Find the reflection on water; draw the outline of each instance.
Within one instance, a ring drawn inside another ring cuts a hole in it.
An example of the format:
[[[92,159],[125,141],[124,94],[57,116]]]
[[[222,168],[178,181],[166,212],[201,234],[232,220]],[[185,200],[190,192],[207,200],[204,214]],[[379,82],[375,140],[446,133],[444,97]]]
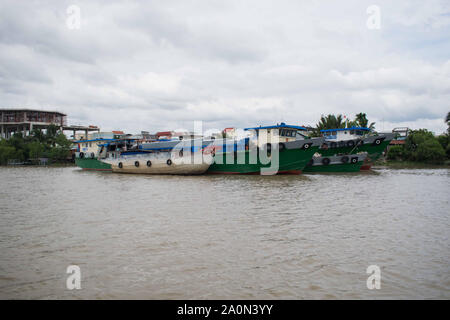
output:
[[[210,299],[391,298],[450,298],[450,232],[449,205],[450,170],[383,170],[370,174],[340,174],[289,176],[160,176],[128,175],[81,171],[76,168],[0,168],[0,298],[63,299],[83,298]],[[66,290],[66,267],[72,264],[80,266],[82,275],[81,290]],[[373,264],[381,266],[381,290],[368,290],[366,268]]]

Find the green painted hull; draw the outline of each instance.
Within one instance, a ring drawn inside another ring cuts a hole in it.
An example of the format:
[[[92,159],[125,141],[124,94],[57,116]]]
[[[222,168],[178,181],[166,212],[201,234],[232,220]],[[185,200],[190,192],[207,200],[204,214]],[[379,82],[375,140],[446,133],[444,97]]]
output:
[[[269,168],[271,164],[262,164],[258,158],[257,163],[251,164],[249,160],[250,152],[247,150],[238,151],[237,159],[226,159],[227,153],[218,153],[215,155],[215,161],[208,169],[207,173],[212,174],[260,174],[262,168]],[[312,146],[307,149],[286,149],[279,152],[279,166],[278,171],[272,173],[287,174],[300,174],[312,157],[318,150],[318,146]],[[240,161],[244,163],[236,163],[241,156],[246,161]],[[245,158],[240,153],[245,153]],[[219,160],[216,160],[219,156]]]
[[[89,158],[75,158],[75,161],[76,165],[84,170],[88,170],[107,171],[111,171],[111,165],[106,163],[104,163],[94,158],[95,159]]]
[[[319,153],[324,157],[333,156],[339,154],[349,154],[347,155],[355,154],[361,152],[367,152],[367,157],[363,164],[359,168],[359,170],[369,170],[374,162],[380,157],[389,144],[391,140],[390,139],[386,139],[378,145],[369,144],[365,144],[355,147],[341,147],[325,149],[319,149]],[[350,172],[348,171],[343,171],[343,168],[336,167],[333,172]],[[326,172],[331,172],[330,170]]]
[[[382,152],[386,149],[390,142],[390,140],[383,140],[379,145],[367,144],[355,147],[341,147],[325,149],[319,149],[319,153],[324,157],[331,156],[339,154],[355,154],[361,152],[368,152],[368,157],[371,161],[375,161],[381,156]]]
[[[330,172],[328,173],[335,172],[359,172],[364,161],[360,161],[355,164],[351,163],[339,164],[319,165],[315,166],[306,166],[303,171],[305,173],[323,173]]]

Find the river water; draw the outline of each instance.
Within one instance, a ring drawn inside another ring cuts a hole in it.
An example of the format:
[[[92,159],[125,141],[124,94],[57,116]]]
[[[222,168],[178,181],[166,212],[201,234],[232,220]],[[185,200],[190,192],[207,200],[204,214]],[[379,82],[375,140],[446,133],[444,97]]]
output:
[[[450,298],[450,169],[414,169],[402,170],[380,169],[372,173],[284,176],[163,176],[125,175],[101,172],[84,172],[75,167],[55,168],[24,167],[18,168],[0,167],[0,298],[16,299],[315,299]],[[68,290],[66,285],[68,265],[78,265],[81,271],[81,290]],[[377,265],[381,271],[381,289],[367,289],[367,267]]]

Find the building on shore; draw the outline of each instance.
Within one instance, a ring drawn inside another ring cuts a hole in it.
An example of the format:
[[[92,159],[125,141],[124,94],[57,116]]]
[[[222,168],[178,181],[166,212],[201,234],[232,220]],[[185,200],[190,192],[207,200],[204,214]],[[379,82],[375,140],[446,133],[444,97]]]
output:
[[[193,132],[186,132],[166,131],[161,131],[163,132],[158,132],[154,135],[150,136],[153,137],[157,139],[177,139],[181,140],[186,139],[195,139],[202,138],[203,136],[199,134],[197,134]]]
[[[46,129],[51,125],[57,126],[60,130],[73,132],[73,137],[75,138],[77,132],[82,130],[87,138],[89,132],[94,131],[98,132],[101,130],[96,126],[89,126],[67,125],[67,115],[61,112],[23,108],[22,109],[16,108],[6,108],[4,109],[0,109],[0,138],[9,139],[15,133],[21,133],[25,136],[30,134],[35,129]]]

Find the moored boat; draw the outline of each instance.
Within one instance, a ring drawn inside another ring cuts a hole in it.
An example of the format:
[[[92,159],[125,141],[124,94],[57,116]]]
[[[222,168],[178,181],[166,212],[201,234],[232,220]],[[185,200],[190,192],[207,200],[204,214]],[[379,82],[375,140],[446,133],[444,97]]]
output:
[[[372,163],[378,159],[394,137],[394,134],[390,133],[379,133],[371,134],[371,130],[369,128],[359,127],[353,127],[349,128],[345,128],[321,130],[322,133],[325,138],[325,142],[320,148],[318,152],[324,157],[328,157],[340,155],[345,155],[352,156],[358,153],[364,152],[368,154],[359,170],[369,170],[372,165]],[[342,167],[333,167],[339,172]]]
[[[306,129],[302,127],[289,125],[283,123],[272,126],[245,128],[249,136],[231,142],[227,141],[222,144],[215,143],[216,150],[213,163],[208,170],[208,174],[300,174],[313,155],[325,139],[319,138],[311,139],[303,137],[299,140],[297,136],[297,131]]]
[[[132,148],[135,143],[134,140],[128,139],[107,139],[97,138],[99,139],[81,140],[73,142],[77,145],[77,152],[75,152],[75,164],[83,170],[106,171],[112,171],[110,164],[100,161],[103,159],[116,156],[122,152]]]
[[[314,173],[337,172],[359,172],[362,165],[367,156],[366,152],[361,154],[357,154],[336,156],[325,157],[318,155],[313,156],[309,163],[304,169],[304,173]]]
[[[101,161],[96,157],[93,158],[89,157],[80,157],[79,153],[75,153],[75,164],[80,168],[84,170],[105,171],[112,171],[111,169],[111,165],[103,162]]]
[[[177,152],[140,152],[130,155],[122,155],[116,158],[103,159],[102,162],[110,164],[113,172],[122,173],[147,174],[181,175],[195,175],[205,173],[213,161],[212,153],[198,151],[196,152],[192,152],[184,150],[180,150]]]

